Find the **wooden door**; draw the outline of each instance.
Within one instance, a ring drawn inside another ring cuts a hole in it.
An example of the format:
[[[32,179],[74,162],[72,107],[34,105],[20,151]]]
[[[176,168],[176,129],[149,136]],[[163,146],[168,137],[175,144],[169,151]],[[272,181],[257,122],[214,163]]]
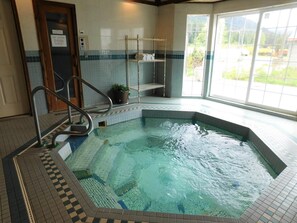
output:
[[[74,5],[61,3],[57,3],[45,1],[37,1],[38,15],[38,31],[41,44],[41,57],[44,68],[45,86],[55,91],[60,95],[67,97],[66,82],[71,76],[75,75],[80,76],[80,72],[79,61],[78,62],[79,55],[77,43],[77,34],[75,14],[75,9]],[[71,102],[80,107],[80,88],[78,82],[71,82],[70,89]],[[57,111],[66,109],[66,104],[56,98],[57,97],[48,96],[48,103],[49,111]]]
[[[17,34],[15,26],[13,14],[11,6],[10,0],[1,0],[0,3],[0,118],[4,117],[24,114],[30,112],[30,107],[26,85],[20,50],[18,42]]]

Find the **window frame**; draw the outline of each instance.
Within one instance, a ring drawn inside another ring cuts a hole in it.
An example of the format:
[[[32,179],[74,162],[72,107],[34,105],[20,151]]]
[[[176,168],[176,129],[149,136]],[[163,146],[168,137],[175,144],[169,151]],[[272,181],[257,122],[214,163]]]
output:
[[[273,112],[281,113],[296,116],[297,118],[297,106],[296,111],[292,111],[279,108],[251,102],[248,101],[250,96],[251,86],[253,81],[253,77],[255,68],[256,57],[258,52],[260,37],[262,21],[263,17],[265,13],[275,11],[288,9],[297,8],[297,3],[292,4],[287,4],[283,5],[266,7],[262,8],[247,10],[238,11],[232,12],[228,12],[213,14],[213,20],[215,21],[213,24],[214,39],[211,45],[211,50],[213,53],[213,60],[209,68],[210,72],[209,73],[209,83],[207,92],[205,98],[213,100],[222,102],[226,104],[230,104],[239,105],[245,107],[252,107],[256,109],[267,110]],[[241,16],[246,15],[244,16],[257,13],[259,14],[259,18],[257,26],[253,52],[251,65],[248,83],[248,87],[246,95],[244,102],[235,100],[231,98],[223,97],[225,96],[210,95],[212,86],[213,76],[213,72],[214,64],[213,62],[216,55],[216,50],[217,44],[216,46],[218,35],[218,25],[219,19],[228,17],[237,16]]]

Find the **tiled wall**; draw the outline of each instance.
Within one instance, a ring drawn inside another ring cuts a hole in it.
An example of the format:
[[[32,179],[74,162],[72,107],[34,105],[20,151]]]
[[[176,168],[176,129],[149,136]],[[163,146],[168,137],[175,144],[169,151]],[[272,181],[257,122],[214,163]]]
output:
[[[126,83],[125,43],[125,35],[129,35],[129,37],[136,37],[137,34],[141,37],[154,37],[157,17],[157,7],[141,4],[133,4],[120,0],[89,0],[84,2],[76,0],[57,0],[55,1],[75,4],[77,21],[77,27],[79,35],[87,36],[88,40],[88,49],[80,53],[80,61],[82,78],[93,84],[102,92],[107,93],[113,83]],[[39,49],[36,34],[33,9],[32,0],[16,0],[20,21],[31,85],[32,89],[39,85],[44,85],[39,54]],[[83,91],[84,105],[89,106],[102,102],[103,98],[93,91],[83,85]],[[47,108],[44,95],[42,92],[36,96],[39,114],[47,113]],[[145,67],[144,73],[149,72],[151,68]],[[132,79],[136,77],[135,73],[136,69],[132,68],[131,71],[134,71]],[[146,82],[146,77],[141,79]],[[144,48],[148,47],[145,44]],[[134,96],[132,91],[131,96]]]
[[[93,84],[106,94],[113,83],[126,83],[125,46],[125,35],[132,37],[140,36],[141,37],[155,37],[167,39],[166,90],[166,96],[171,97],[180,97],[182,90],[182,83],[186,26],[186,18],[188,14],[211,14],[215,11],[216,12],[222,11],[229,1],[221,3],[216,5],[210,4],[171,4],[159,7],[136,3],[131,3],[121,0],[90,0],[86,1],[72,0],[56,0],[56,1],[75,4],[76,9],[77,23],[79,35],[83,35],[88,37],[88,48],[85,52],[81,52],[81,69],[82,77]],[[24,42],[30,79],[32,88],[43,84],[38,47],[32,2],[32,0],[16,0],[19,15],[22,34]],[[98,103],[102,100],[91,90],[84,87],[83,93],[85,107]],[[42,94],[38,98],[39,109],[41,113],[47,113],[46,103]],[[136,82],[136,68],[132,68],[131,82]],[[279,4],[280,0],[265,1],[266,6],[272,4]],[[149,73],[151,69],[146,65],[143,69],[144,74]],[[141,45],[145,50],[149,50],[149,46],[145,45]],[[207,66],[208,68],[212,59],[209,56]],[[145,75],[140,79],[144,81],[149,77]],[[234,4],[233,9],[243,4],[236,4],[232,1]],[[285,2],[295,2],[291,0],[285,0]],[[208,51],[212,53],[209,44]],[[157,69],[163,69],[161,64]],[[131,96],[135,96],[132,91]],[[159,79],[163,77],[158,76]]]
[[[32,90],[36,87],[44,84],[43,82],[43,78],[40,60],[39,53],[36,51],[26,51],[26,59],[28,70],[31,88]],[[36,93],[35,100],[36,100],[37,110],[38,114],[44,114],[48,113],[45,97],[44,92],[41,91]]]
[[[80,61],[82,78],[93,84],[104,93],[108,93],[112,84],[117,83],[121,83],[126,84],[125,35],[132,37],[140,36],[141,37],[155,37],[168,39],[167,48],[167,61],[166,96],[173,96],[177,97],[181,95],[181,91],[183,64],[183,51],[173,51],[171,42],[172,36],[170,33],[156,33],[158,14],[158,7],[141,4],[130,3],[120,0],[115,0],[111,1],[107,0],[90,0],[83,2],[76,0],[55,0],[57,1],[75,4],[76,9],[77,23],[79,35],[83,35],[88,37],[88,49],[80,53]],[[27,59],[27,62],[32,89],[39,85],[43,85],[43,78],[38,50],[38,46],[34,21],[34,16],[32,4],[32,0],[25,0],[23,1],[17,1],[18,8]],[[104,99],[87,87],[83,86],[84,106],[91,106],[97,103],[102,103]],[[143,74],[140,78],[140,82],[151,82],[153,76],[149,75],[152,71],[152,66],[146,64],[141,66],[141,71]],[[39,114],[47,113],[47,108],[43,91],[36,96]],[[130,83],[134,85],[137,81],[136,64],[130,64]],[[140,48],[146,50],[151,50],[151,43],[141,43]],[[131,50],[136,50],[136,43],[131,43]],[[130,97],[136,96],[136,92],[131,91]],[[157,80],[162,82],[163,78],[160,76]],[[162,72],[162,67],[157,68]],[[165,23],[163,27],[167,27]]]
[[[111,84],[118,83],[126,84],[126,68],[125,51],[119,51],[113,50],[105,51],[93,50],[87,52],[85,56],[80,56],[81,72],[82,78],[96,86],[101,91],[108,94]],[[181,89],[183,66],[183,60],[184,56],[182,51],[167,51],[167,59],[166,96],[173,97],[177,97],[181,95]],[[40,59],[37,51],[26,51],[27,62],[32,90],[35,86],[43,85],[43,75],[42,75]],[[95,92],[89,88],[83,85],[83,90],[84,106],[91,106],[99,103],[104,103],[104,98],[101,97]],[[38,107],[38,114],[47,114],[47,108],[44,93],[42,91],[36,95],[36,99]],[[151,81],[152,65],[146,64],[142,66],[141,65],[143,74],[140,79],[140,83],[146,83]],[[137,83],[136,64],[130,64],[130,83],[133,84]],[[163,65],[159,65],[157,69],[162,74]],[[158,81],[162,82],[162,75],[158,75]],[[132,97],[136,96],[136,93],[132,91],[130,96]]]
[[[124,51],[109,51],[105,52],[99,51],[88,51],[88,57],[82,56],[80,61],[81,65],[81,70],[82,78],[91,83],[95,85],[99,90],[107,94],[112,84],[117,83],[121,83],[125,84],[126,74],[125,56]],[[83,90],[84,102],[85,106],[90,106],[100,102],[104,98],[100,98],[97,93],[92,90],[84,85],[83,86]]]

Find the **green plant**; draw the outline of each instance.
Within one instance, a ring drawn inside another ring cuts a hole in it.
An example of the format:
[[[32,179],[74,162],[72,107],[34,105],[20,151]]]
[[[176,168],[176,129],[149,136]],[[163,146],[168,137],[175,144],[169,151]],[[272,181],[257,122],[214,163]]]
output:
[[[192,56],[193,67],[201,66],[203,62],[204,57],[204,53],[203,49],[195,48],[191,56]]]
[[[264,66],[256,69],[254,80],[256,82],[268,84],[282,85],[285,86],[297,87],[297,68],[295,67],[290,67],[278,69],[274,69],[270,72],[268,72],[267,68],[268,67]],[[223,72],[223,78],[231,80],[248,80],[249,78],[249,71],[244,69],[240,72],[239,72],[234,68],[231,70]]]
[[[126,86],[121,84],[113,84],[111,90],[114,92],[122,92],[123,93],[128,91],[128,93],[130,89],[128,89],[130,88]]]
[[[124,104],[128,103],[128,98],[130,93],[129,90],[130,90],[129,87],[126,86],[121,84],[113,84],[111,88],[112,96],[113,103],[118,104]]]
[[[269,84],[274,84],[279,85],[296,87],[297,85],[297,68],[295,67],[290,67],[278,69],[273,69],[269,74],[266,67],[261,67],[256,70],[256,74],[254,79],[257,83],[258,82]]]
[[[242,72],[237,71],[237,69],[236,68],[232,68],[232,70],[226,71],[223,72],[223,78],[233,80],[241,80],[245,81],[249,79],[249,71],[244,69],[244,70],[240,71]]]

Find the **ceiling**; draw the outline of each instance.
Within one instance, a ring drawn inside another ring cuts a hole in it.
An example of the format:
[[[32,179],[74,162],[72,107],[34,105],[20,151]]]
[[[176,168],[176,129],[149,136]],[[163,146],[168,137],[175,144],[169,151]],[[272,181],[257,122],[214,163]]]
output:
[[[185,3],[213,3],[218,2],[225,1],[227,0],[130,0],[128,1],[135,2],[146,4],[158,6],[170,4]]]

